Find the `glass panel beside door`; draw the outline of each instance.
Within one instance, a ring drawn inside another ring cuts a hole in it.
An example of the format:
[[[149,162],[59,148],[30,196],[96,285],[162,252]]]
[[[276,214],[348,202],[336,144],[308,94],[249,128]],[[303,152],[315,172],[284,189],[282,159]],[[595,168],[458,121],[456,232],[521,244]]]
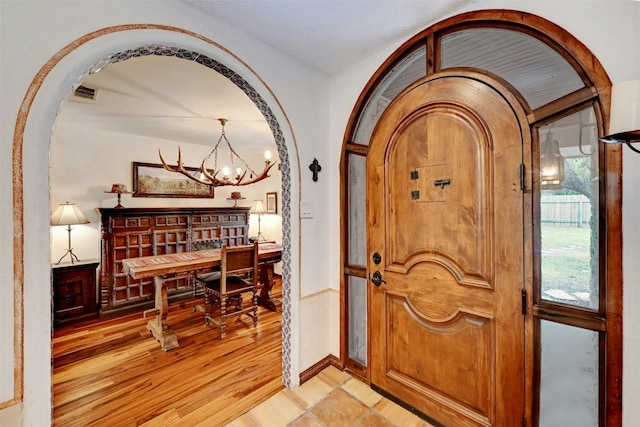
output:
[[[540,148],[540,228],[541,300],[598,311],[599,307],[599,275],[598,260],[599,256],[598,209],[599,196],[597,130],[593,108],[589,108],[539,128]]]
[[[348,280],[349,303],[348,318],[348,357],[366,367],[367,365],[367,282],[365,278],[350,276]]]
[[[569,426],[594,427],[599,426],[599,390],[598,386],[599,376],[599,336],[598,332],[565,325],[549,321],[541,321],[541,362],[539,427],[565,427]]]

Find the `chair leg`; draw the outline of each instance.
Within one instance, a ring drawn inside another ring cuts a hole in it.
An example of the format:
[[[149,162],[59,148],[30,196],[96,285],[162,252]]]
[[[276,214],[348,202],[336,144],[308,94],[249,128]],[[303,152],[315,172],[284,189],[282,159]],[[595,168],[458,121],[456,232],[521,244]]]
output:
[[[257,305],[257,291],[258,290],[254,289],[252,295],[253,315],[253,321],[254,327],[257,327],[258,320]]]
[[[206,311],[206,294],[201,294],[202,298],[203,298],[201,302],[196,299],[200,297],[194,295],[194,304],[192,308],[193,312],[200,312],[205,313]]]
[[[211,321],[212,317],[211,316],[211,308],[210,308],[212,304],[211,299],[211,297],[209,293],[205,291],[204,296],[204,301],[205,321],[205,325],[209,325]]]
[[[235,296],[215,298],[207,292],[205,294],[205,301],[204,303],[206,308],[205,321],[207,325],[213,324],[221,329],[221,333],[220,338],[223,339],[226,337],[226,328],[227,324],[226,319],[229,316],[233,316],[237,315],[236,312],[242,311],[242,296],[239,295]],[[258,295],[257,290],[253,290],[251,298],[252,307],[239,315],[246,314],[252,318],[254,327],[257,327],[258,315],[257,299]],[[213,304],[213,300],[220,305],[220,311],[219,316],[214,316],[209,307]]]
[[[226,307],[227,303],[227,299],[225,297],[221,297],[220,300],[221,309],[220,316],[221,320],[219,325],[221,329],[221,339],[224,339],[226,336],[226,319],[225,319],[227,312]]]

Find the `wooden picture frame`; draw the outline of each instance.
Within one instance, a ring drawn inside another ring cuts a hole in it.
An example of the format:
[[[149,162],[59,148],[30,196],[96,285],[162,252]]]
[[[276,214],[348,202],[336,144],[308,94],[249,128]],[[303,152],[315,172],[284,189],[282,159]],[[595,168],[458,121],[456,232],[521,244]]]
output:
[[[185,198],[214,198],[214,187],[198,183],[192,180],[179,173],[171,172],[165,169],[162,164],[158,164],[141,162],[132,162],[133,197]],[[191,172],[198,172],[199,169],[191,167],[185,167],[185,169]]]
[[[277,213],[277,192],[267,192],[266,195],[266,213],[278,214]]]

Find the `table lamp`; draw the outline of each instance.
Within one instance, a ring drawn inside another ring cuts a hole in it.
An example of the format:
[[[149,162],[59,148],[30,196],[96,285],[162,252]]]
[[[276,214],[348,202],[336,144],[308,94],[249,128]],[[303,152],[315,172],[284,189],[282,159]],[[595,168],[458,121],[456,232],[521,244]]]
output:
[[[117,205],[113,208],[117,209],[121,209],[125,207],[121,204],[121,195],[124,194],[131,194],[131,192],[127,191],[126,186],[126,185],[118,183],[112,185],[111,190],[112,191],[105,191],[105,193],[108,193],[117,194]]]
[[[90,223],[74,203],[65,202],[65,203],[59,205],[51,217],[51,226],[67,225],[68,237],[68,248],[65,253],[56,263],[56,265],[60,263],[65,256],[69,255],[71,259],[71,264],[75,261],[79,261],[78,257],[73,252],[71,245],[71,225]]]
[[[258,234],[256,238],[259,242],[261,238],[263,241],[267,241],[261,233],[260,228],[261,215],[265,213],[266,211],[263,203],[262,200],[255,200],[253,204],[252,205],[250,212],[253,214],[257,214],[258,216]]]

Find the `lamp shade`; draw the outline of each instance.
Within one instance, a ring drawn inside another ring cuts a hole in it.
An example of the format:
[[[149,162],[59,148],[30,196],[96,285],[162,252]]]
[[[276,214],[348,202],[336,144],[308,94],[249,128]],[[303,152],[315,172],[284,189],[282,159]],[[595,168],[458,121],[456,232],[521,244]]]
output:
[[[602,139],[603,142],[612,143],[618,143],[640,141],[640,79],[625,81],[613,85],[612,89],[609,130],[608,135]]]
[[[77,206],[73,203],[66,202],[59,205],[51,217],[51,225],[55,226],[58,225],[66,225],[85,224],[89,222]]]
[[[263,201],[261,200],[255,200],[253,204],[252,205],[250,212],[254,214],[262,214],[266,213],[266,212]]]

